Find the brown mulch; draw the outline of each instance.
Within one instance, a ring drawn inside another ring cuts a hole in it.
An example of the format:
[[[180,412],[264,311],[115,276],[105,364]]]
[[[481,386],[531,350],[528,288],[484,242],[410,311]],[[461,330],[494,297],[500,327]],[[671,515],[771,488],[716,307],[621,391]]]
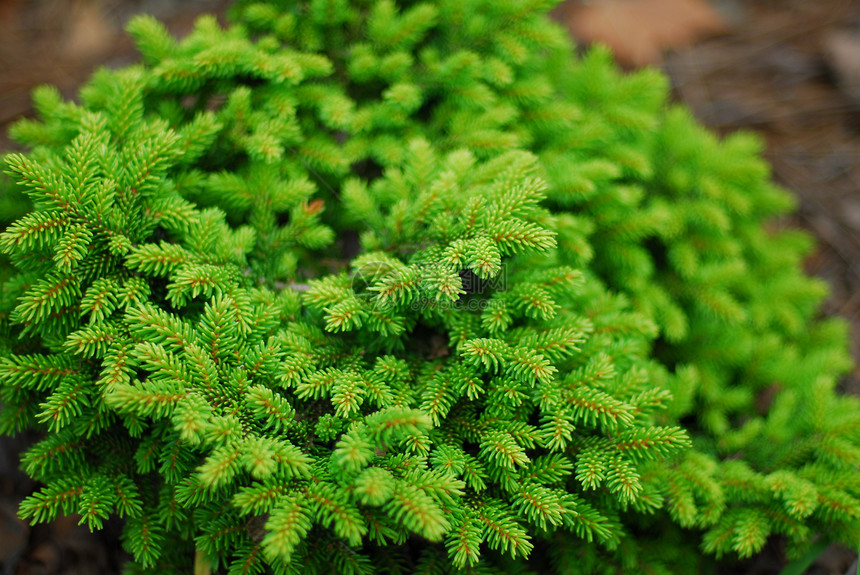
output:
[[[130,39],[122,29],[132,15],[147,12],[165,23],[171,33],[182,36],[190,31],[197,16],[203,13],[223,13],[229,0],[0,0],[0,151],[8,150],[11,144],[7,136],[8,125],[16,118],[31,111],[30,94],[33,88],[42,84],[55,85],[66,98],[73,99],[79,87],[98,66],[118,67],[136,61],[137,54]]]
[[[687,103],[702,122],[722,133],[751,128],[764,136],[775,179],[799,196],[799,211],[793,222],[814,232],[820,243],[807,264],[808,271],[825,279],[833,289],[824,312],[843,316],[854,326],[853,355],[860,360],[860,90],[860,0],[566,0],[555,13],[560,20],[574,25],[579,40],[610,42],[629,67],[647,63],[662,67],[671,79],[677,97]],[[229,0],[0,0],[0,153],[12,147],[5,134],[12,120],[30,112],[30,92],[37,84],[55,84],[66,98],[73,98],[79,85],[100,65],[119,66],[135,61],[136,55],[121,27],[133,13],[148,12],[165,22],[173,34],[185,34],[199,12],[222,12]],[[119,546],[117,524],[110,524],[104,534],[93,535],[69,518],[33,529],[17,519],[15,511],[20,500],[33,486],[17,469],[17,453],[27,440],[4,440],[0,442],[0,574],[88,575],[117,572],[125,556]],[[810,575],[844,575],[857,554],[834,546],[826,551],[806,573]],[[783,561],[778,545],[771,545],[766,553],[737,573],[765,575],[779,572]],[[846,392],[860,394],[860,370],[856,370],[843,383]]]

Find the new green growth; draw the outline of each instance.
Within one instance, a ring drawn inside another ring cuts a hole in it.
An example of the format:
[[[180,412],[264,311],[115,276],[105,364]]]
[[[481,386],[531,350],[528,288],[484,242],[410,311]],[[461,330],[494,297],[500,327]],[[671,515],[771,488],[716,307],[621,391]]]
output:
[[[768,223],[792,208],[793,200],[772,183],[757,139],[745,133],[718,139],[669,101],[666,79],[654,71],[622,74],[599,47],[576,59],[565,33],[545,16],[553,0],[276,0],[235,3],[228,27],[207,16],[180,42],[147,15],[128,24],[143,62],[120,70],[98,70],[73,104],[48,87],[34,92],[38,119],[19,120],[11,136],[30,151],[5,157],[13,182],[3,193],[3,295],[0,304],[0,431],[38,430],[42,438],[23,455],[23,468],[41,487],[21,504],[20,516],[37,523],[74,513],[93,530],[114,514],[122,518],[129,573],[498,573],[708,573],[720,557],[751,557],[771,538],[783,542],[790,557],[800,556],[818,540],[860,542],[860,404],[837,393],[837,379],[851,367],[844,322],[818,316],[827,287],[802,273],[801,262],[812,246],[808,235]]]

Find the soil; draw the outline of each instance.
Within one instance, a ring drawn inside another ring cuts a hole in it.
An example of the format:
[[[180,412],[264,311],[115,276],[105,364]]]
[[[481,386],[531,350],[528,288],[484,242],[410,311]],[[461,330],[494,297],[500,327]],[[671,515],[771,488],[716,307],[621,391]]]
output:
[[[775,180],[799,197],[799,211],[787,224],[804,226],[818,237],[818,247],[807,262],[808,272],[824,278],[832,288],[823,313],[843,316],[853,325],[853,354],[860,360],[860,88],[860,0],[566,0],[555,13],[558,20],[571,25],[580,42],[599,41],[612,45],[628,67],[645,64],[662,67],[671,79],[677,99],[686,103],[703,123],[722,133],[751,128],[764,137]],[[0,0],[0,153],[14,148],[5,135],[12,120],[30,113],[30,91],[39,84],[54,84],[66,98],[73,98],[79,85],[100,65],[119,66],[135,61],[136,55],[121,27],[133,13],[147,12],[161,19],[174,34],[187,34],[197,14],[211,11],[223,16],[226,0]],[[109,524],[103,533],[92,534],[69,518],[33,529],[16,518],[17,504],[34,486],[17,469],[17,454],[29,439],[0,440],[0,570],[3,574],[85,575],[115,573],[125,558],[118,541],[118,524]],[[855,552],[834,546],[822,553],[805,573],[809,575],[840,575],[857,570]],[[785,562],[777,541],[753,562],[731,566],[727,572],[761,575],[779,573]],[[860,394],[860,368],[841,383],[845,392]],[[635,15],[624,17],[631,5]]]

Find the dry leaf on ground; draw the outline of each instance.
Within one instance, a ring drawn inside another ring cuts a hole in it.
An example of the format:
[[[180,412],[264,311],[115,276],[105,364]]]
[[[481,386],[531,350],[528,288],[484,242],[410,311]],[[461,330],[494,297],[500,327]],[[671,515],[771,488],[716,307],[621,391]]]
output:
[[[705,0],[595,0],[591,2],[569,2],[559,7],[558,16],[570,29],[577,41],[584,43],[603,43],[609,45],[620,62],[629,66],[639,66],[659,63],[663,50],[683,47],[703,38],[727,32],[728,25]]]

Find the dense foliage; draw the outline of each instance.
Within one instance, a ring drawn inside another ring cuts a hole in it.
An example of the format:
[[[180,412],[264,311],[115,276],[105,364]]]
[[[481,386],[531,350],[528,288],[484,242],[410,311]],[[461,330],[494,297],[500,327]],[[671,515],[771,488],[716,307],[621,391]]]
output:
[[[772,537],[781,537],[793,557],[818,540],[860,541],[860,405],[834,392],[837,379],[850,366],[843,323],[816,317],[826,287],[801,273],[808,237],[766,223],[791,208],[791,199],[771,183],[755,138],[739,134],[720,141],[667,101],[666,81],[655,72],[620,74],[600,48],[574,60],[566,35],[547,19],[548,0],[309,0],[236,3],[228,28],[207,16],[179,43],[149,16],[129,24],[142,56],[141,65],[97,72],[74,104],[43,87],[33,95],[40,119],[19,121],[11,135],[32,151],[6,157],[7,170],[33,204],[19,218],[13,190],[5,191],[2,249],[15,269],[4,267],[0,371],[0,427],[5,434],[34,428],[45,434],[22,458],[25,471],[44,486],[21,505],[21,516],[37,522],[76,512],[93,529],[114,513],[125,518],[124,544],[133,557],[130,572],[329,573],[492,573],[707,572],[718,556],[752,556]]]

